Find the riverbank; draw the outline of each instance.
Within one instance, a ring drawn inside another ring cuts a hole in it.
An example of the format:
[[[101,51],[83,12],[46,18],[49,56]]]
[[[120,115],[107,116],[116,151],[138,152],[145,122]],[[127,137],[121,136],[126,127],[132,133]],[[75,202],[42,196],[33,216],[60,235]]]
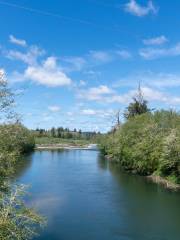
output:
[[[175,191],[180,191],[180,185],[178,184],[173,183],[164,178],[160,177],[161,176],[152,175],[151,176],[147,176],[147,179],[157,184],[161,185],[167,189]]]
[[[144,177],[148,180],[152,182],[162,186],[167,189],[175,191],[180,191],[180,184],[176,184],[160,176],[156,175],[152,175],[154,174],[147,176]],[[109,155],[106,155],[104,156],[106,160],[119,164],[114,158],[113,160],[113,157]],[[128,174],[139,175],[135,170],[128,170],[122,167],[122,168],[124,171],[130,173]]]
[[[180,185],[180,117],[179,113],[168,111],[162,111],[164,110],[151,113],[142,114],[129,119],[119,127],[116,131],[108,133],[101,138],[100,147],[103,154],[111,156],[113,160],[119,163],[124,168],[142,176],[153,176],[153,180],[175,189]],[[158,178],[154,178],[154,176],[158,176]]]

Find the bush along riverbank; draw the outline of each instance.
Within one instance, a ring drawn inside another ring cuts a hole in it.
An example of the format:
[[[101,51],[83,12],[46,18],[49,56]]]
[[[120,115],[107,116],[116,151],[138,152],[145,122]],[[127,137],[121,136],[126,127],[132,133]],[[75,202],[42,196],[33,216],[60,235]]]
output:
[[[7,82],[4,78],[3,72],[0,71],[0,118],[1,122],[0,127],[0,240],[26,240],[31,239],[36,236],[41,227],[44,222],[44,218],[37,214],[33,209],[29,208],[24,204],[23,200],[23,196],[26,192],[26,187],[22,185],[17,185],[12,181],[13,173],[15,172],[18,162],[22,156],[24,154],[34,149],[35,143],[34,138],[30,131],[23,126],[13,117],[16,116],[15,112],[13,111],[14,103],[14,95],[8,87]]]
[[[44,224],[44,219],[39,215],[32,209],[26,207],[23,201],[23,195],[26,194],[26,187],[23,185],[15,185],[11,180],[12,177],[18,163],[23,154],[25,154],[33,150],[35,145],[34,138],[30,131],[24,127],[20,124],[10,124],[8,125],[0,125],[0,240],[12,239],[16,240],[27,239],[32,239],[33,235],[34,237],[40,229],[41,225]]]
[[[5,125],[0,125],[0,182],[4,182],[4,180],[9,178],[12,174],[16,165],[17,161],[22,157],[22,155],[27,153],[33,150],[35,146],[35,143],[33,135],[31,134],[29,130],[24,127],[20,124],[3,124]]]
[[[114,161],[119,163],[124,169],[145,176],[151,176],[151,179],[156,182],[160,182],[172,188],[180,188],[180,114],[172,111],[163,111],[163,110],[154,112],[148,111],[142,112],[137,111],[138,108],[136,104],[137,109],[133,108],[133,115],[132,115],[128,106],[128,116],[123,124],[119,125],[113,130],[102,138],[100,142],[100,148],[102,152]],[[139,107],[142,103],[139,100]],[[130,104],[131,108],[134,105]]]

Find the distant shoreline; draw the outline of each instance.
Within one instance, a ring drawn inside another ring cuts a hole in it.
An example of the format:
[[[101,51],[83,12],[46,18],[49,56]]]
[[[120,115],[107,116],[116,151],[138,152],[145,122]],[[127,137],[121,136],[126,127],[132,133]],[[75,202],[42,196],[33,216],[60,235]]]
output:
[[[95,144],[82,145],[78,145],[62,144],[37,144],[35,147],[36,150],[56,150],[60,149],[75,150],[97,150],[97,145]]]

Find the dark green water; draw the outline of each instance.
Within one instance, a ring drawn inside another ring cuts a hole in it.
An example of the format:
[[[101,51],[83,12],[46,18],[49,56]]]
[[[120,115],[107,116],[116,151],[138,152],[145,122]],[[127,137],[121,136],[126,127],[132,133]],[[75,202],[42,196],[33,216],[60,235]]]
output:
[[[43,214],[48,218],[48,226],[42,232],[38,240],[123,240],[180,240],[180,193],[170,192],[155,184],[148,182],[144,178],[130,175],[124,173],[115,165],[110,164],[101,157],[98,151],[74,150],[68,151],[37,151],[27,158],[25,163],[19,170],[17,177],[18,181],[26,184],[31,183],[31,195],[28,201]]]

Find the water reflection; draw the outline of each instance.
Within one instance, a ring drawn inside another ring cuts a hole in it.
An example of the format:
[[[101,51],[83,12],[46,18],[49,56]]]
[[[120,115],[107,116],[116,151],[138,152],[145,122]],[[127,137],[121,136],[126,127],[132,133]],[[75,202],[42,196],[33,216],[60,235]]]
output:
[[[32,160],[33,153],[29,154],[28,154],[21,157],[16,163],[16,165],[14,169],[15,169],[13,174],[13,178],[16,179],[21,177],[27,170],[31,168]]]
[[[129,230],[129,236],[137,236],[137,239],[161,239],[165,240],[178,239],[178,235],[180,231],[180,210],[179,206],[180,198],[180,193],[171,191],[149,181],[145,177],[129,174],[123,170],[118,164],[111,162],[101,156],[98,160],[99,166],[110,171],[112,175],[115,179],[118,186],[117,194],[114,197],[116,198],[115,201],[118,199],[120,211],[123,205],[126,210],[124,221],[127,221]]]
[[[97,161],[98,165],[99,168],[103,170],[108,170],[109,168],[109,162],[105,157],[103,154],[99,153]]]

